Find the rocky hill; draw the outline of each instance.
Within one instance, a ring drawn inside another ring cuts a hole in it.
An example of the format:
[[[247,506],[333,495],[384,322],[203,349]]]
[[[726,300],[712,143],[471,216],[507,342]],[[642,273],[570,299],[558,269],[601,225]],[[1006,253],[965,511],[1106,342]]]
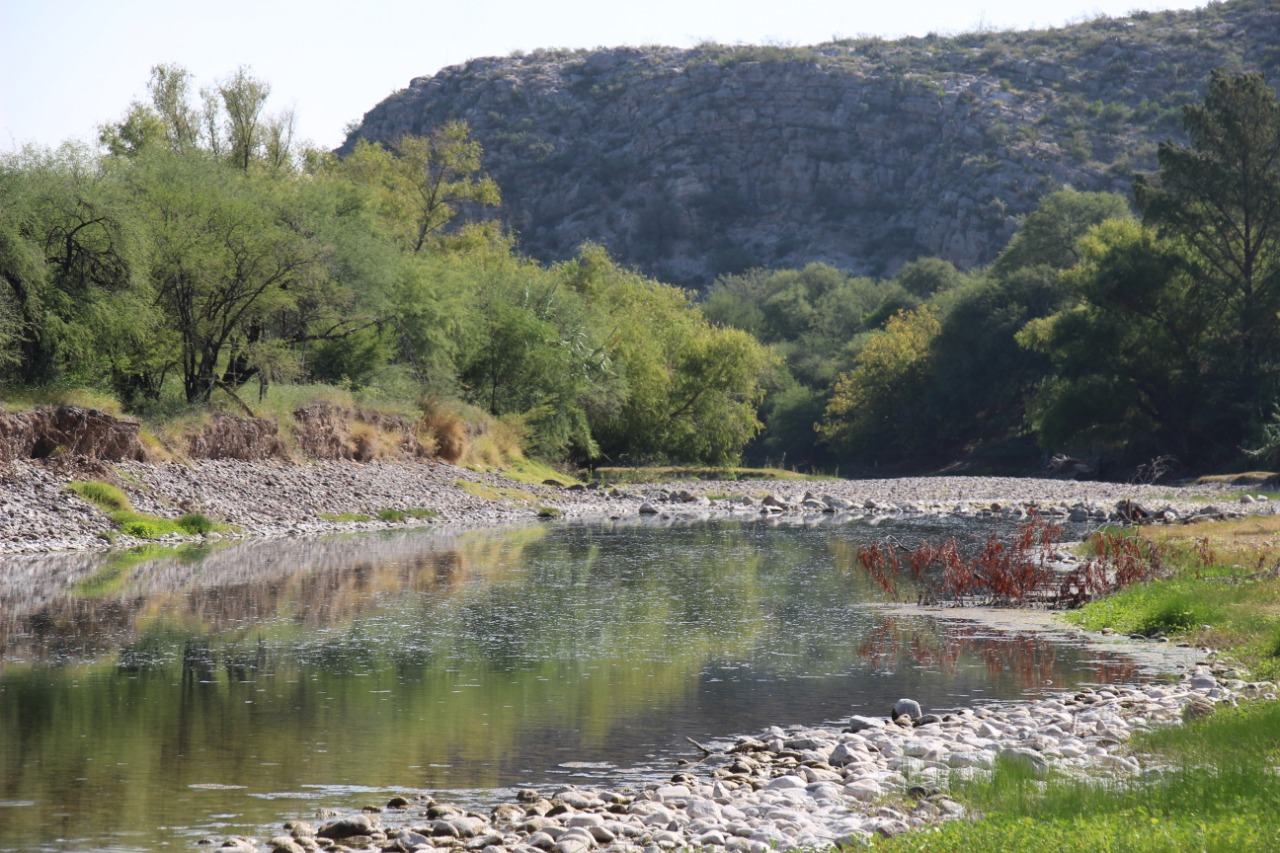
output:
[[[1134,172],[1154,168],[1157,142],[1179,136],[1181,107],[1200,98],[1211,69],[1261,70],[1274,82],[1280,75],[1280,5],[1271,0],[1230,0],[1188,12],[1138,13],[1123,19],[1101,18],[1065,28],[1024,32],[977,32],[951,37],[845,40],[809,47],[699,46],[688,50],[660,47],[557,51],[479,59],[418,79],[371,110],[343,146],[348,151],[359,136],[388,143],[403,133],[423,134],[451,119],[467,120],[484,147],[486,168],[504,190],[504,216],[526,252],[545,261],[568,257],[586,240],[603,244],[620,260],[668,281],[700,286],[719,274],[753,266],[792,267],[819,260],[858,273],[885,275],[918,256],[941,256],[964,268],[992,260],[1040,196],[1060,186],[1128,193]]]

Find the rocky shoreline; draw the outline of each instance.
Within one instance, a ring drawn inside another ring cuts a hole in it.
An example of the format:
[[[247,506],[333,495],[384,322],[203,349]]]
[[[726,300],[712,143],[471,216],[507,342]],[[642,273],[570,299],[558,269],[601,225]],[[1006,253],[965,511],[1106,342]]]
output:
[[[1161,769],[1124,748],[1133,733],[1213,713],[1217,705],[1276,698],[1275,684],[1246,682],[1204,663],[1184,672],[1179,682],[1093,689],[1045,699],[932,714],[908,698],[898,702],[886,718],[854,716],[844,728],[780,727],[730,743],[698,746],[705,756],[675,773],[667,783],[603,791],[569,786],[550,791],[527,789],[483,812],[435,801],[428,793],[399,798],[315,825],[301,820],[285,823],[283,833],[264,843],[240,836],[220,842],[222,850],[286,853],[314,850],[475,851],[482,853],[645,853],[685,849],[721,849],[743,853],[865,845],[873,839],[931,827],[944,820],[976,817],[947,793],[949,781],[990,772],[998,762],[1016,764],[1036,778],[1053,773],[1083,778],[1122,780]]]
[[[214,537],[290,536],[394,528],[412,522],[325,520],[342,514],[375,518],[383,510],[430,509],[435,523],[478,527],[526,521],[537,517],[620,518],[640,515],[730,517],[821,515],[940,515],[1025,517],[1032,510],[1047,517],[1099,523],[1123,517],[1135,509],[1171,522],[1193,517],[1280,511],[1265,500],[1217,486],[1159,486],[1009,477],[921,477],[896,479],[805,481],[701,481],[659,486],[582,486],[531,485],[437,461],[321,461],[299,464],[276,461],[201,460],[184,463],[105,462],[90,460],[18,460],[0,463],[0,554],[100,549],[138,544],[115,534],[107,516],[65,487],[74,480],[105,480],[125,490],[137,510],[171,519],[196,511],[236,529]]]
[[[286,823],[285,832],[265,842],[248,838],[208,839],[208,845],[243,851],[359,850],[474,851],[481,853],[658,853],[663,850],[714,847],[744,853],[862,843],[970,815],[946,793],[948,780],[989,771],[997,761],[1018,762],[1030,772],[1127,778],[1152,769],[1124,749],[1132,733],[1206,714],[1219,704],[1276,697],[1274,684],[1248,682],[1214,664],[1211,653],[1164,644],[1158,668],[1181,672],[1180,682],[1102,688],[1048,698],[935,713],[904,699],[884,718],[854,717],[845,727],[774,727],[759,735],[702,747],[703,758],[677,770],[668,783],[613,790],[522,790],[482,811],[441,803],[418,791],[352,815]],[[528,523],[541,514],[569,518],[784,518],[800,523],[897,514],[1024,517],[1032,511],[1053,518],[1102,523],[1139,509],[1167,521],[1277,511],[1266,500],[1218,487],[1171,487],[992,477],[937,477],[850,481],[694,482],[662,486],[584,487],[532,486],[434,461],[277,463],[216,460],[177,464],[13,461],[0,465],[0,555],[105,549],[111,520],[65,488],[74,479],[103,479],[124,488],[137,510],[171,518],[192,510],[237,527],[225,537],[279,537],[393,528],[404,524],[385,521],[332,522],[321,514],[368,514],[385,509],[432,508],[430,525],[446,529]],[[1041,611],[1032,629],[1053,629]],[[115,547],[135,543],[115,536]]]

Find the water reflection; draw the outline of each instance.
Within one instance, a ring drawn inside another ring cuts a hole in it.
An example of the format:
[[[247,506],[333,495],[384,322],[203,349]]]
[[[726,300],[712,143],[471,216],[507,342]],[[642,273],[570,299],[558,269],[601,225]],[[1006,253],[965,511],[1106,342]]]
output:
[[[227,549],[6,561],[0,579],[0,801],[0,820],[0,849],[156,848],[209,834],[256,833],[277,820],[309,814],[317,805],[360,806],[376,791],[404,789],[461,790],[579,780],[634,780],[648,765],[669,776],[671,756],[687,754],[686,735],[701,740],[759,730],[773,723],[821,722],[857,713],[882,713],[899,696],[912,695],[931,708],[953,707],[973,697],[1015,697],[1029,690],[1123,677],[1123,663],[1101,672],[1095,655],[1033,637],[1004,637],[922,619],[883,618],[863,604],[873,593],[863,577],[839,568],[860,541],[883,534],[858,525],[693,524],[547,527],[454,535],[408,534],[247,544]],[[939,533],[922,522],[894,531],[902,539]]]

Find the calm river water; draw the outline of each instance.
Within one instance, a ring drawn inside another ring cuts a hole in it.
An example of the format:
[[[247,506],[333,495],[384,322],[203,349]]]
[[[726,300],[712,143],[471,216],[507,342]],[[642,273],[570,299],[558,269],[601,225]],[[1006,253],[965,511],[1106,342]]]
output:
[[[268,837],[285,818],[314,818],[318,809],[381,804],[392,794],[427,790],[448,801],[493,802],[515,785],[618,785],[671,775],[678,757],[693,757],[686,736],[703,742],[788,724],[839,720],[853,713],[883,715],[903,695],[936,709],[1134,677],[1132,664],[1031,635],[1011,635],[883,614],[868,605],[877,594],[854,565],[858,544],[891,533],[902,540],[957,532],[936,520],[881,524],[770,525],[762,522],[545,526],[454,534],[426,532],[245,543],[235,547],[6,559],[0,565],[0,850],[194,850],[199,838],[242,834]]]

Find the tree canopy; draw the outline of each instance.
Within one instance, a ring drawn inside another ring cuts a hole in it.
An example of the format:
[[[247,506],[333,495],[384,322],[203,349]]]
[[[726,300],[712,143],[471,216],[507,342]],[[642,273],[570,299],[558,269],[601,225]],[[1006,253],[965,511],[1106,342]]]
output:
[[[1243,463],[1252,453],[1280,460],[1280,109],[1274,89],[1258,74],[1213,74],[1204,101],[1185,109],[1186,141],[1161,144],[1156,171],[1135,180],[1134,208],[1120,195],[1059,189],[1043,196],[990,267],[962,271],[941,258],[919,257],[879,281],[816,263],[794,270],[750,269],[721,277],[700,296],[620,268],[602,246],[584,245],[573,259],[550,265],[528,260],[494,215],[502,198],[465,123],[453,122],[384,146],[361,140],[348,157],[297,148],[290,112],[270,112],[270,86],[244,67],[200,90],[180,65],[157,65],[141,99],[100,132],[101,152],[72,145],[0,156],[0,383],[9,388],[81,383],[111,391],[130,412],[177,411],[255,386],[260,398],[281,383],[333,383],[370,399],[451,400],[505,421],[530,450],[548,458],[613,462],[767,460],[850,471],[935,468],[954,463],[1028,470],[1047,452],[1096,456],[1118,472],[1169,454],[1193,468]]]

